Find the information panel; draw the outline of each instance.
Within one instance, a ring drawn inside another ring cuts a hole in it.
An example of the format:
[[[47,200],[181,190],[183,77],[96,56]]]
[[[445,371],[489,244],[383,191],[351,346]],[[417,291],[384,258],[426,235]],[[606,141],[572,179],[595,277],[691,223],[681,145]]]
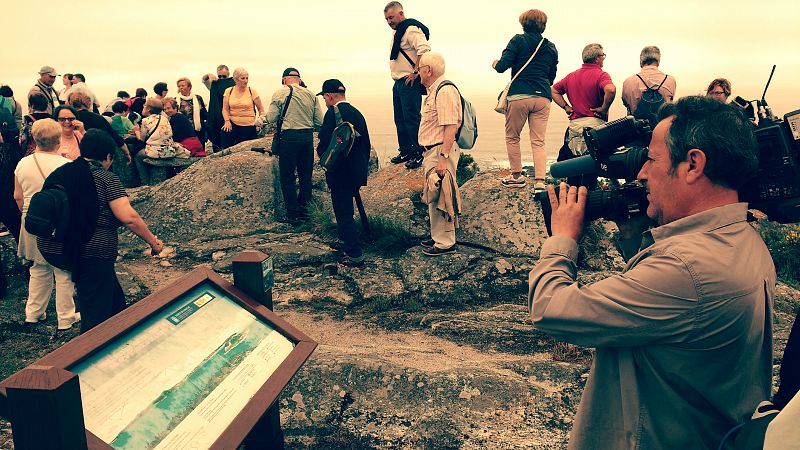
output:
[[[230,299],[227,294],[208,282],[204,282],[184,294],[159,313],[117,338],[98,352],[67,368],[79,376],[86,429],[116,449],[178,449],[210,447],[293,350],[292,341]]]

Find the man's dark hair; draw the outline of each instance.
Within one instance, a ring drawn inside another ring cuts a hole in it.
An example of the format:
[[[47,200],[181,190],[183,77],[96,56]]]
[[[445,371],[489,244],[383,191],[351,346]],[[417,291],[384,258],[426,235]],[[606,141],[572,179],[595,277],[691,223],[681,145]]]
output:
[[[135,92],[135,96],[138,97],[142,97],[142,98],[147,96],[147,91],[143,88],[137,88]]]
[[[90,129],[85,134],[83,138],[79,143],[80,153],[83,157],[99,161],[104,161],[109,155],[113,155],[117,147],[112,137],[106,131],[98,129]]]
[[[166,91],[168,91],[168,87],[167,83],[163,82],[159,82],[155,84],[153,89],[155,94],[163,96]]]
[[[85,82],[85,77],[84,75],[80,73],[77,73],[73,75],[73,79],[76,78],[78,78],[81,82]]]
[[[130,96],[128,92],[126,91],[118,91],[117,93],[117,97],[120,98],[130,98]]]
[[[28,101],[30,105],[34,111],[43,111],[47,110],[48,106],[48,100],[43,93],[37,93],[30,96]]]
[[[124,102],[120,101],[116,101],[112,106],[112,111],[115,113],[123,113],[129,110],[129,109],[128,105]]]
[[[74,75],[70,73],[66,73],[62,75],[65,76],[68,80],[72,80],[73,76]]]
[[[672,123],[666,138],[670,153],[673,170],[686,159],[688,151],[695,148],[704,151],[707,161],[703,173],[714,183],[738,190],[747,183],[758,167],[758,149],[753,126],[740,108],[701,96],[687,96],[674,103],[667,103],[659,111],[658,121],[674,116]]]
[[[1,87],[0,85],[0,96],[8,98],[13,96],[14,95],[13,91],[10,86],[6,85],[2,85]]]

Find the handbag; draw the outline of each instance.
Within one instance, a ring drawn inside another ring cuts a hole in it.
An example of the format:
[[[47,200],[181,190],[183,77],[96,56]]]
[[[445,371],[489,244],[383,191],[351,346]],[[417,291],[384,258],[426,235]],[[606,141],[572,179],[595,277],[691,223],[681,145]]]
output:
[[[427,95],[427,89],[422,83],[420,77],[417,77],[412,84],[412,86],[416,85],[420,95],[425,96]],[[416,70],[416,66],[415,64],[404,50],[402,48],[398,51],[404,56],[411,66],[412,68]]]
[[[505,88],[500,94],[498,98],[497,104],[494,109],[497,113],[505,114],[508,108],[508,93],[512,84],[515,80],[525,69],[533,59],[535,57],[545,38],[542,38],[537,46],[535,50],[527,61],[522,67],[512,78]]]
[[[289,87],[290,91],[289,95],[287,96],[282,109],[281,114],[276,124],[276,129],[274,133],[270,151],[272,155],[280,156],[280,143],[282,131],[282,127],[289,104],[293,95],[293,89],[291,85],[287,87]]]

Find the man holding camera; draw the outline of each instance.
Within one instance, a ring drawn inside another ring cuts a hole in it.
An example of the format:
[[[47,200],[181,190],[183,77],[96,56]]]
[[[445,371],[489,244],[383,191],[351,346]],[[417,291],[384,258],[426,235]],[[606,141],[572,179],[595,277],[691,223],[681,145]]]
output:
[[[569,448],[716,448],[727,431],[750,416],[760,400],[771,397],[772,361],[772,300],[777,277],[771,257],[759,235],[747,222],[747,204],[739,202],[738,192],[757,168],[757,146],[752,126],[740,110],[703,97],[687,97],[662,108],[650,142],[648,157],[636,178],[647,187],[647,216],[658,225],[644,233],[640,251],[630,259],[623,273],[586,286],[577,284],[577,241],[582,235],[587,189],[562,185],[557,198],[552,186],[547,189],[552,209],[552,236],[543,245],[540,258],[529,279],[529,308],[536,327],[558,339],[597,349],[595,359],[580,404],[569,443]]]

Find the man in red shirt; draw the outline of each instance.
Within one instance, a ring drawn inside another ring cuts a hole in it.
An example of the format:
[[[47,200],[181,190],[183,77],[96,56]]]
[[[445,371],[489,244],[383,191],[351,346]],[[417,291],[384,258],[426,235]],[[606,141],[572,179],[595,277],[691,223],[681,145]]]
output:
[[[600,44],[592,43],[584,48],[582,54],[583,64],[581,68],[569,74],[552,86],[552,96],[555,103],[567,112],[570,122],[565,137],[565,143],[559,152],[558,160],[561,161],[585,154],[587,150],[582,134],[584,127],[596,127],[605,123],[608,119],[608,111],[616,95],[616,88],[611,79],[610,75],[602,69],[606,56]],[[585,179],[570,179],[570,185],[586,185],[591,190],[596,177]],[[565,100],[564,95],[568,97],[569,103]]]

